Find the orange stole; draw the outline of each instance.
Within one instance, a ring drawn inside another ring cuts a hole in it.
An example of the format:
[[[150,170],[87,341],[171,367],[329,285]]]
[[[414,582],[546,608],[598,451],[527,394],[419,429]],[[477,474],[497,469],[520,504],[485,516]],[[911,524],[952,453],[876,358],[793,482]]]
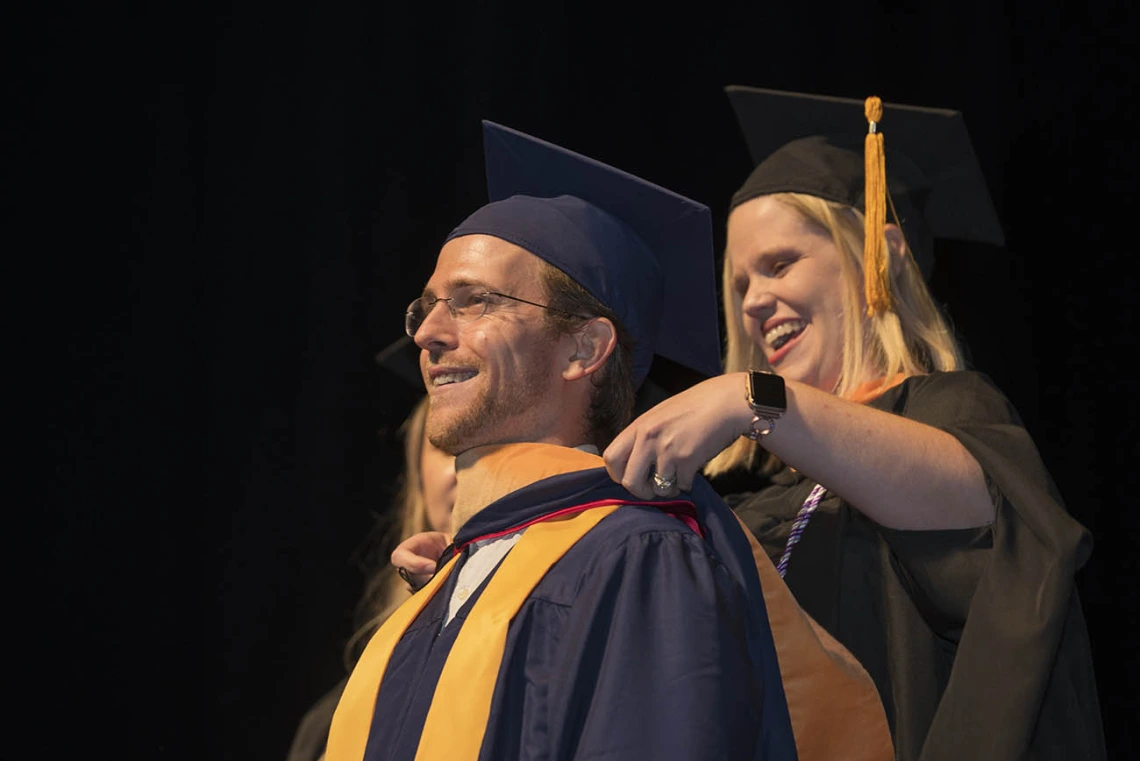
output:
[[[893,742],[880,696],[871,678],[850,652],[802,610],[766,553],[747,527],[740,523],[751,545],[764,596],[797,749],[798,761],[894,761]]]
[[[898,373],[890,378],[881,378],[866,382],[855,388],[848,394],[842,397],[850,401],[862,404],[871,401],[905,380],[908,376],[903,373]]]
[[[481,748],[510,621],[546,573],[580,538],[621,505],[616,502],[530,526],[507,555],[470,612],[447,659],[427,715],[416,756],[417,761],[475,761]],[[333,718],[325,761],[360,761],[364,755],[380,682],[394,648],[413,621],[440,588],[456,564],[448,563],[426,586],[393,613],[373,637],[351,675]]]

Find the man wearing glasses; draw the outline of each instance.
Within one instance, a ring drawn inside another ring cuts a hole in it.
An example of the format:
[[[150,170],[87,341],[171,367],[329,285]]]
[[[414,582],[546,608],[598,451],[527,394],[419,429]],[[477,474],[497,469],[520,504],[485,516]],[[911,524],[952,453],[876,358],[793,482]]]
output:
[[[456,455],[457,489],[452,521],[454,543],[439,560],[440,571],[380,628],[355,668],[332,722],[328,761],[443,759],[795,759],[796,751],[766,610],[747,538],[731,513],[703,479],[679,498],[642,502],[610,480],[597,453],[628,421],[637,389],[652,372],[680,368],[699,375],[717,374],[720,364],[709,209],[633,176],[498,125],[484,123],[488,184],[492,200],[453,231],[440,251],[434,273],[407,311],[405,328],[421,349],[421,368],[430,397],[426,432],[433,444]],[[646,473],[663,493],[672,493],[673,473]]]

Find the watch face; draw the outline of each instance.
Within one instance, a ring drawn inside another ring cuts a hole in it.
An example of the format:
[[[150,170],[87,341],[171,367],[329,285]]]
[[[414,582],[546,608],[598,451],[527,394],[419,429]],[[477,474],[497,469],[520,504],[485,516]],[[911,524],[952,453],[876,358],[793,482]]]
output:
[[[749,402],[754,406],[774,408],[782,410],[786,409],[786,396],[784,379],[778,375],[756,371],[749,371]]]

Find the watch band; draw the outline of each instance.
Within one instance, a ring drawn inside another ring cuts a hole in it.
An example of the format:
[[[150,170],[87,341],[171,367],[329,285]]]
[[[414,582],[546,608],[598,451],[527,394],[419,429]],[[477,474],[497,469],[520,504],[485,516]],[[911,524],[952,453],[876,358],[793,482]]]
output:
[[[742,434],[745,438],[755,441],[773,432],[776,426],[776,421],[786,410],[786,390],[783,378],[773,373],[762,371],[750,370],[747,377],[746,400],[754,415],[747,431]]]
[[[745,438],[755,441],[773,432],[776,426],[776,418],[759,415],[754,415],[748,430],[741,435]]]

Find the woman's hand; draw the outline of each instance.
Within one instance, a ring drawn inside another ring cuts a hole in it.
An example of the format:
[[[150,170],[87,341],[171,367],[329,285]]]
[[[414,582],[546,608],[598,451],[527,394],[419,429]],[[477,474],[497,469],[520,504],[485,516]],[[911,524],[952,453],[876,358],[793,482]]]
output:
[[[746,399],[746,373],[731,373],[706,380],[662,402],[640,416],[613,440],[603,454],[609,476],[632,493],[644,499],[675,496],[691,489],[696,474],[705,464],[747,430],[753,416]],[[653,482],[655,474],[665,481],[664,485]],[[669,487],[670,477],[676,481]]]
[[[429,531],[415,534],[401,542],[392,553],[390,559],[391,564],[399,570],[402,576],[414,590],[419,589],[432,577],[436,570],[437,560],[451,542],[451,536],[442,532]]]

